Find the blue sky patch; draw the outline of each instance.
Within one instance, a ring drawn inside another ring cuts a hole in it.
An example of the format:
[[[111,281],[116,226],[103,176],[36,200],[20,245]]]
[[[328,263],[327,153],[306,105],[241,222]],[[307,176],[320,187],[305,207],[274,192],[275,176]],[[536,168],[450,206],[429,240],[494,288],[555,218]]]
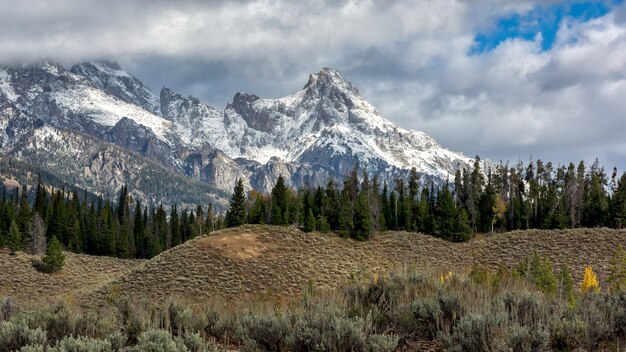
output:
[[[612,7],[620,4],[625,0],[605,0],[577,1],[565,1],[551,5],[541,5],[537,6],[527,13],[521,15],[518,13],[496,19],[494,25],[488,29],[477,34],[474,39],[474,44],[469,51],[470,55],[475,55],[492,50],[505,40],[512,38],[518,38],[526,40],[533,40],[539,32],[542,36],[542,50],[548,50],[553,46],[560,23],[565,17],[580,21],[586,21],[603,16],[611,11]]]

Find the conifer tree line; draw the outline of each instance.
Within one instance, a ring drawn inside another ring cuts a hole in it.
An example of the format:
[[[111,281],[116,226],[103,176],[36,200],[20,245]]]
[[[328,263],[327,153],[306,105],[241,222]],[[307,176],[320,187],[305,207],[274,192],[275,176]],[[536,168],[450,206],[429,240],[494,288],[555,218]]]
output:
[[[251,190],[246,197],[241,179],[235,188],[225,219],[225,226],[232,227],[246,223],[255,224],[296,225],[307,231],[336,232],[344,236],[361,240],[368,239],[374,231],[401,230],[426,233],[451,241],[466,241],[476,233],[525,229],[561,229],[581,227],[606,227],[621,228],[626,225],[626,172],[618,180],[615,167],[610,178],[596,160],[589,168],[581,161],[577,166],[573,164],[556,166],[550,162],[532,161],[526,165],[520,162],[513,166],[502,163],[488,170],[482,170],[478,155],[471,166],[457,169],[454,179],[438,186],[432,183],[422,185],[417,171],[413,168],[406,179],[395,179],[393,189],[386,180],[379,180],[377,176],[370,177],[366,169],[360,172],[358,163],[345,180],[341,188],[332,180],[324,187],[294,190],[287,187],[284,178],[280,176],[270,194],[264,194]]]
[[[78,191],[69,192],[59,189],[51,193],[39,182],[36,189],[31,192],[24,188],[8,194],[4,190],[0,204],[0,246],[15,251],[21,250],[40,255],[45,251],[47,244],[55,237],[66,250],[79,253],[127,258],[152,258],[163,251],[182,243],[196,236],[221,228],[223,221],[223,216],[214,214],[211,204],[204,210],[199,204],[195,211],[178,210],[175,204],[168,212],[163,204],[149,208],[129,196],[127,186],[123,186],[115,203],[107,199],[90,200],[86,193],[81,196]]]

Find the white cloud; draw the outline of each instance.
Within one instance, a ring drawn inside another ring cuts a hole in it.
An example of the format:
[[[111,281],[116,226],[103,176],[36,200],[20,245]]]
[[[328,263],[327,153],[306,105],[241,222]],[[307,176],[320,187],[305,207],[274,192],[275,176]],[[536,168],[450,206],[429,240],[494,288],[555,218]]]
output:
[[[626,12],[623,5],[609,15],[587,22],[563,21],[552,49],[542,52],[540,34],[532,41],[510,38],[492,51],[473,56],[467,55],[477,31],[491,28],[498,17],[514,13],[526,13],[538,4],[547,5],[558,1],[470,0],[422,0],[388,1],[379,0],[309,1],[266,0],[250,1],[102,1],[86,0],[13,2],[0,0],[0,61],[8,63],[51,58],[67,64],[86,59],[104,57],[118,59],[131,71],[157,89],[164,84],[199,96],[204,100],[222,107],[236,90],[247,90],[263,96],[277,96],[295,91],[305,83],[308,75],[326,65],[340,69],[384,115],[405,127],[425,131],[449,148],[496,159],[526,160],[530,154],[559,161],[574,160],[597,156],[626,169],[623,137],[626,84]]]

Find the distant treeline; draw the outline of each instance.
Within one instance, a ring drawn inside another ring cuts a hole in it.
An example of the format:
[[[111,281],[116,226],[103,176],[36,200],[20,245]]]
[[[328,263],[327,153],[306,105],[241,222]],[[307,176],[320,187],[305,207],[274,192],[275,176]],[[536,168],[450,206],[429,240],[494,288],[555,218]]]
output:
[[[374,231],[401,230],[422,232],[453,241],[466,241],[475,233],[524,229],[560,229],[582,227],[608,227],[621,228],[626,222],[626,172],[618,180],[615,168],[610,179],[597,160],[588,169],[582,160],[578,165],[558,166],[538,160],[525,165],[521,162],[511,167],[502,163],[486,170],[481,169],[480,157],[476,157],[472,167],[458,168],[454,178],[439,186],[432,183],[420,185],[417,170],[411,169],[408,179],[396,178],[394,189],[389,189],[386,179],[381,182],[377,176],[370,177],[366,170],[360,172],[358,163],[345,180],[341,189],[332,180],[323,188],[293,190],[287,187],[282,175],[269,195],[251,191],[246,198],[241,180],[235,188],[225,220],[226,226],[235,226],[245,223],[266,223],[278,225],[296,224],[304,227],[306,231],[334,231],[345,236],[361,240],[367,239]]]
[[[103,255],[124,258],[150,258],[193,237],[221,228],[222,216],[214,215],[212,205],[205,209],[198,205],[195,211],[178,211],[176,206],[172,207],[168,215],[163,204],[149,209],[138,201],[133,201],[128,194],[127,185],[121,188],[117,202],[102,198],[90,201],[90,197],[77,191],[69,192],[60,189],[51,193],[39,182],[34,193],[24,189],[16,189],[8,195],[4,190],[0,204],[0,247],[7,247],[14,251],[23,250],[37,254],[45,250],[45,242],[55,237],[70,251],[95,255]],[[34,199],[29,200],[30,193]]]

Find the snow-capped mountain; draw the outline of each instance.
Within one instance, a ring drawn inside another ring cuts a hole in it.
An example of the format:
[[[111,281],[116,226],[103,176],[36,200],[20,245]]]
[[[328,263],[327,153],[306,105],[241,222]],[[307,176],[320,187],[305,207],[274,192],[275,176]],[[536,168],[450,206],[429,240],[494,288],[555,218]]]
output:
[[[0,67],[0,152],[41,164],[52,172],[56,169],[68,170],[79,185],[89,187],[106,183],[92,161],[103,159],[101,153],[88,145],[98,144],[99,148],[114,144],[116,153],[109,153],[107,157],[121,158],[115,171],[101,171],[120,183],[141,179],[137,165],[156,164],[202,182],[219,191],[230,192],[236,179],[243,176],[248,186],[267,192],[281,173],[295,187],[323,185],[331,178],[339,181],[358,161],[372,173],[390,180],[415,167],[425,181],[452,179],[457,166],[465,167],[471,160],[462,154],[449,151],[422,132],[405,130],[381,116],[338,71],[326,68],[310,76],[303,88],[294,94],[278,99],[263,99],[253,94],[237,93],[223,111],[204,104],[194,97],[185,97],[164,87],[158,97],[145,85],[114,62],[99,61],[78,64],[69,69],[51,62],[15,67]]]

